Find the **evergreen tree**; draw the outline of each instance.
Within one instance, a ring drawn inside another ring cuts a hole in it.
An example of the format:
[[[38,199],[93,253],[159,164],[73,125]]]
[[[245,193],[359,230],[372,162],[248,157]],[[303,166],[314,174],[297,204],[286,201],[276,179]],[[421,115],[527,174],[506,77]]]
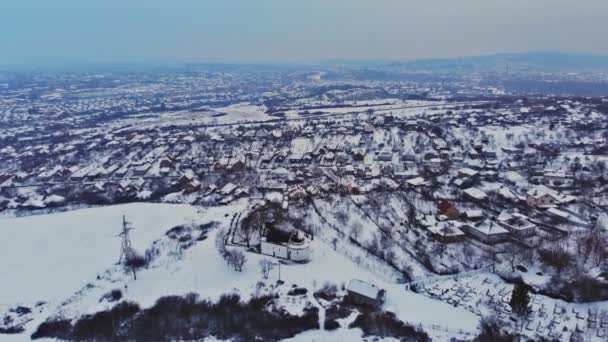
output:
[[[529,311],[530,298],[529,293],[529,286],[520,279],[515,285],[512,292],[510,301],[510,305],[514,313],[520,316],[526,315]]]

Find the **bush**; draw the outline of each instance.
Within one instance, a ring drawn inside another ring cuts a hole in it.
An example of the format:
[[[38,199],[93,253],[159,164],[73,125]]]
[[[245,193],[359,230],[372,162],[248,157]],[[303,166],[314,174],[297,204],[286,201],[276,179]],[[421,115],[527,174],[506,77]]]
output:
[[[306,295],[308,290],[305,288],[300,288],[296,287],[292,289],[288,292],[289,297],[290,296],[295,296]]]
[[[44,338],[46,337],[66,340],[70,339],[71,332],[72,326],[69,320],[53,320],[41,323],[36,330],[31,336],[32,339]]]
[[[134,253],[125,261],[125,266],[131,269],[138,269],[147,266],[147,262],[146,258],[136,253]]]
[[[381,311],[365,311],[357,317],[354,322],[350,324],[349,328],[359,328],[364,332],[364,336],[370,336],[393,337],[398,338],[402,341],[415,341],[419,342],[424,341],[431,341],[430,337],[425,332],[417,330],[415,327],[408,325],[397,319],[394,313]]]
[[[569,266],[572,260],[572,256],[566,251],[561,249],[542,249],[538,251],[541,262],[547,265],[555,268],[559,271],[563,270]]]
[[[289,338],[304,331],[318,328],[318,309],[314,307],[305,308],[303,316],[294,316],[283,310],[278,310],[272,304],[276,296],[264,296],[251,299],[248,303],[242,303],[238,294],[224,294],[216,304],[205,300],[199,300],[197,294],[190,294],[183,297],[177,296],[162,297],[149,309],[142,310],[134,303],[121,303],[109,311],[104,311],[82,317],[72,326],[69,320],[46,322],[40,325],[31,338],[52,338],[68,340],[138,340],[149,341],[172,340],[203,340],[210,335],[222,340],[248,341],[253,340],[279,340]]]
[[[81,340],[91,340],[100,339],[107,340],[114,339],[120,336],[120,323],[129,320],[140,310],[137,304],[126,302],[124,302],[119,304],[109,311],[104,311],[91,315],[87,315],[77,321],[73,328],[72,335],[72,339]]]
[[[180,226],[176,226],[170,229],[166,232],[166,236],[167,236],[172,239],[177,239],[185,229],[186,228],[182,225],[178,225]]]
[[[9,310],[14,312],[19,316],[23,316],[23,315],[31,313],[32,310],[30,308],[22,306],[17,306],[16,308]]]
[[[105,294],[100,298],[100,302],[104,301],[105,300],[108,302],[114,302],[120,300],[122,297],[122,293],[120,289],[114,289],[109,292]]]
[[[511,342],[515,341],[515,337],[507,333],[502,332],[500,328],[501,324],[493,317],[482,319],[480,324],[481,328],[481,333],[472,341],[477,342]]]
[[[583,276],[563,286],[560,291],[562,293],[570,299],[579,302],[591,302],[607,300],[608,298],[608,284],[596,278],[588,276]]]
[[[338,329],[340,326],[340,324],[335,320],[328,320],[326,319],[324,323],[324,329],[330,331]]]
[[[326,283],[323,287],[318,290],[314,292],[314,297],[318,299],[323,299],[327,301],[333,301],[337,296],[337,288],[336,286],[332,284]]]
[[[25,329],[24,330],[23,326],[19,325],[20,326],[13,326],[5,328],[0,327],[0,334],[18,334],[23,333]]]

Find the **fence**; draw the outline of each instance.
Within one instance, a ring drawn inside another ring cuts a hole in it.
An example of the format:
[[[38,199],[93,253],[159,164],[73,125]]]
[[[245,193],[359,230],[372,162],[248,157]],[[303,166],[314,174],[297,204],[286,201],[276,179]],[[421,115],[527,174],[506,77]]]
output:
[[[427,286],[431,284],[439,281],[452,280],[484,273],[492,272],[492,267],[488,266],[477,269],[457,273],[448,275],[434,275],[423,277],[416,277],[410,282],[406,284],[406,290],[408,290],[414,286]]]

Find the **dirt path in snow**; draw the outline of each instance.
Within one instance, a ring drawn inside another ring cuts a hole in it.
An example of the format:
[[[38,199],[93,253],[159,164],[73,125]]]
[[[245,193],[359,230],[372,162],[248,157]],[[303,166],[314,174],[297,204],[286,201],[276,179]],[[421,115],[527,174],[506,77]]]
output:
[[[311,303],[317,307],[318,308],[319,324],[319,330],[326,330],[324,329],[324,325],[326,314],[326,309],[314,296],[314,292],[312,291],[308,291],[308,297]],[[314,287],[311,286],[310,290],[314,290]]]

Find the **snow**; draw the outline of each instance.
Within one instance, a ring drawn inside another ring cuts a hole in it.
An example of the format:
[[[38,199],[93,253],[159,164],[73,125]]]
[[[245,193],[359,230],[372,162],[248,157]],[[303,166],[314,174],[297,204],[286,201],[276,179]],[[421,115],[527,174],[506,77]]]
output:
[[[134,247],[141,252],[155,239],[162,235],[166,229],[183,222],[196,214],[196,209],[185,205],[151,204],[133,204],[84,209],[67,212],[18,218],[8,218],[0,219],[0,231],[3,237],[0,241],[0,248],[3,256],[0,260],[0,268],[3,274],[0,284],[0,303],[32,302],[40,300],[49,300],[76,290],[85,282],[95,278],[97,274],[116,262],[119,256],[120,240],[115,236],[121,229],[122,214],[126,215],[128,221],[132,222],[135,229],[131,231],[131,237]]]
[[[133,204],[78,210],[64,213],[0,220],[0,228],[6,238],[0,242],[4,257],[0,261],[0,267],[5,272],[0,287],[0,302],[7,305],[44,300],[49,303],[26,327],[26,332],[18,338],[27,337],[45,317],[56,315],[73,317],[106,309],[113,304],[98,301],[102,295],[116,288],[122,289],[124,300],[135,301],[143,308],[152,306],[160,296],[181,295],[193,292],[215,301],[224,293],[235,291],[245,300],[259,292],[258,282],[269,282],[263,291],[274,291],[270,285],[278,279],[278,267],[271,272],[269,281],[263,280],[258,266],[259,261],[268,257],[253,253],[246,253],[247,261],[243,272],[237,272],[228,267],[217,251],[214,242],[217,229],[210,232],[208,238],[198,242],[190,248],[181,250],[178,242],[165,236],[164,232],[173,226],[185,223],[218,221],[220,227],[228,227],[232,217],[245,210],[250,203],[240,199],[226,206],[203,209],[199,212],[191,206],[163,204]],[[474,333],[478,325],[478,317],[463,309],[409,291],[401,284],[393,283],[359,266],[349,258],[338,253],[319,238],[311,242],[313,252],[310,263],[303,264],[284,264],[280,266],[281,278],[285,282],[280,288],[290,289],[293,284],[313,291],[326,282],[342,285],[357,278],[386,290],[386,301],[382,309],[394,312],[398,318],[411,324],[420,325],[434,337],[433,330]],[[136,281],[115,263],[119,254],[119,240],[116,235],[120,228],[121,214],[126,214],[136,230],[130,232],[134,246],[141,252],[156,240],[164,252],[146,269],[139,270]],[[359,340],[361,331],[340,329],[336,333],[312,332],[297,336],[296,341],[318,336],[320,340]],[[22,255],[27,255],[28,263],[22,262]]]

